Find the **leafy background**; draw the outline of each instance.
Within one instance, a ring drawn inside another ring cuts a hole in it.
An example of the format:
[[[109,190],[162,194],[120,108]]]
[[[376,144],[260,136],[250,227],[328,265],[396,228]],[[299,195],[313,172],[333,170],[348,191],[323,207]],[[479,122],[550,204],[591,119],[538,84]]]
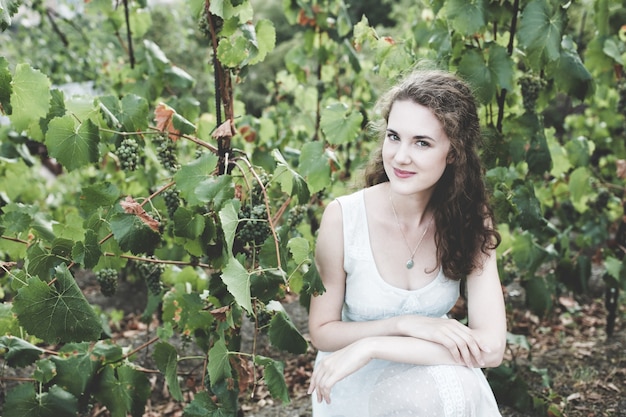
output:
[[[598,310],[574,306],[600,304],[603,311],[602,332],[591,337],[611,339],[622,318],[621,295],[626,281],[624,204],[626,91],[623,73],[626,52],[623,1],[485,0],[380,1],[302,0],[268,1],[237,0],[149,3],[138,1],[45,4],[4,0],[0,1],[0,140],[0,240],[1,270],[0,349],[5,366],[28,375],[7,391],[3,415],[76,415],[104,405],[112,415],[143,415],[150,394],[149,375],[137,355],[149,356],[171,395],[184,409],[184,415],[237,415],[243,398],[263,384],[275,400],[287,402],[293,391],[285,378],[285,357],[310,353],[305,331],[285,308],[288,300],[305,307],[311,295],[324,290],[312,260],[319,217],[327,201],[360,185],[361,169],[376,144],[365,126],[376,118],[372,106],[381,91],[404,70],[421,61],[454,71],[471,82],[480,101],[485,143],[482,154],[503,243],[498,250],[500,271],[510,316],[509,358],[488,377],[502,404],[537,414],[564,415],[577,399],[555,395],[546,372],[521,362],[515,352],[532,350],[533,339],[523,317],[562,321],[564,316]],[[96,277],[102,294],[125,305],[142,298],[139,322],[155,331],[146,343],[111,338],[121,313],[103,308],[86,297],[86,277]],[[184,385],[182,368],[195,362],[199,384]],[[543,391],[535,395],[524,383],[530,376],[542,377]],[[265,336],[275,351],[265,353],[257,342]],[[74,366],[81,367],[81,379],[75,379]],[[244,340],[250,324],[251,348]]]

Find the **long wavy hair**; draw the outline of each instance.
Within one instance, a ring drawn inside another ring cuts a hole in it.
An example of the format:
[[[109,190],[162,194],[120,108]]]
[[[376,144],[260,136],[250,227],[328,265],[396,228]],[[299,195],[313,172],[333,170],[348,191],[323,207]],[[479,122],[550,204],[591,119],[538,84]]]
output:
[[[431,110],[440,122],[451,143],[449,162],[434,190],[429,206],[434,215],[436,230],[435,238],[438,262],[449,279],[461,280],[480,266],[480,254],[496,248],[502,239],[493,226],[493,215],[483,177],[484,172],[478,152],[482,137],[475,98],[471,89],[465,82],[452,74],[441,70],[417,70],[412,72],[379,99],[377,105],[379,120],[369,126],[380,140],[380,144],[366,168],[365,175],[366,187],[389,181],[383,166],[382,155],[382,142],[386,134],[387,121],[393,103],[400,100],[410,100]]]

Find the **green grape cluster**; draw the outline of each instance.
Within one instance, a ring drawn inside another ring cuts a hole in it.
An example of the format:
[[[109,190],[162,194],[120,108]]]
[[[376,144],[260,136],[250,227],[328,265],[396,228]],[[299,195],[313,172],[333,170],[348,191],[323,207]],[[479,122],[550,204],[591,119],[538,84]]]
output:
[[[292,228],[298,226],[304,219],[305,214],[307,210],[306,206],[302,205],[296,205],[289,210],[287,217],[287,225]]]
[[[519,80],[523,102],[523,106],[526,111],[530,113],[536,112],[536,103],[538,98],[541,91],[545,86],[545,81],[538,77],[530,74],[526,74],[521,76]]]
[[[163,285],[161,279],[162,274],[165,268],[163,264],[154,262],[142,262],[138,264],[137,268],[140,276],[144,279],[149,290],[153,295],[160,295],[163,289]]]
[[[173,188],[167,188],[162,194],[167,208],[168,216],[172,219],[174,218],[174,214],[178,208],[181,204],[180,195],[179,191]]]
[[[120,144],[116,150],[116,154],[120,162],[121,167],[125,171],[135,171],[140,161],[139,152],[139,146],[136,140],[132,138],[125,138]]]
[[[198,29],[206,38],[211,39],[212,35],[211,36],[211,31],[210,24],[207,18],[207,13],[202,13],[198,21]],[[219,34],[223,27],[224,21],[221,17],[211,14],[212,18],[215,25],[215,35]]]
[[[258,174],[259,182],[256,181],[250,191],[251,195],[251,200],[254,205],[264,203],[263,189],[268,185],[272,178],[271,174],[263,173]]]
[[[256,317],[251,313],[246,313],[249,320],[255,323],[256,327],[260,329],[269,326],[271,320],[275,313],[264,308],[260,308],[256,310]]]
[[[103,295],[108,297],[112,296],[116,293],[118,285],[118,273],[115,269],[109,268],[105,268],[99,270],[95,272],[97,280],[100,286],[100,290]]]
[[[252,206],[246,205],[241,208],[238,215],[240,221],[239,222],[237,230],[237,236],[240,241],[247,243],[253,243],[256,245],[261,245],[267,238],[270,235],[271,231],[266,215],[265,205],[261,204]]]
[[[157,155],[160,162],[164,168],[173,173],[177,172],[180,167],[177,158],[176,152],[175,143],[166,136],[168,135],[159,135],[155,140]]]

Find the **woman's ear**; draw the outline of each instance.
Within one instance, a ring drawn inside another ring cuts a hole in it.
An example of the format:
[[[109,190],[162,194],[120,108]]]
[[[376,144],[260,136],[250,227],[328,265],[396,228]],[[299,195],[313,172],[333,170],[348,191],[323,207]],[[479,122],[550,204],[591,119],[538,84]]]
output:
[[[455,162],[456,160],[456,152],[453,150],[455,149],[450,149],[450,150],[447,156],[446,161],[447,164],[451,164]]]

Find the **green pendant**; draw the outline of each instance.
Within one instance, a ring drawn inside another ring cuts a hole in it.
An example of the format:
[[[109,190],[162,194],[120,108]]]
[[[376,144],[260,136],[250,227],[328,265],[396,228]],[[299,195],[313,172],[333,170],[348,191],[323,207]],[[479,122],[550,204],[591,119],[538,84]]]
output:
[[[406,268],[408,269],[412,269],[414,265],[414,263],[413,259],[409,259],[406,263]]]

